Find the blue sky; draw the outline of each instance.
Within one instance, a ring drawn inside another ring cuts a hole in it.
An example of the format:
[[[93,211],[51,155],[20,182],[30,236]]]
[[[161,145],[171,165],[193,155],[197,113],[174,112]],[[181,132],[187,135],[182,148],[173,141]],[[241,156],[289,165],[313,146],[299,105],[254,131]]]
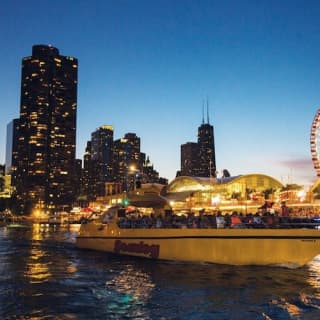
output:
[[[272,176],[284,183],[293,182],[306,185],[312,184],[317,178],[311,162],[309,138],[312,120],[320,104],[320,1],[187,1],[118,0],[112,1],[14,1],[2,0],[0,10],[0,37],[2,41],[0,65],[0,163],[4,163],[5,155],[6,124],[19,115],[21,64],[22,57],[31,55],[32,44],[51,44],[57,47],[62,55],[73,56],[79,59],[78,115],[77,120],[77,157],[82,158],[86,143],[95,129],[104,124],[114,125],[116,139],[130,131],[141,137],[141,150],[149,156],[160,175],[172,180],[180,166],[180,144],[197,139],[197,129],[202,120],[202,103],[208,96],[210,123],[214,126],[215,134],[217,170],[221,172],[225,167],[233,175],[252,173],[264,173]]]

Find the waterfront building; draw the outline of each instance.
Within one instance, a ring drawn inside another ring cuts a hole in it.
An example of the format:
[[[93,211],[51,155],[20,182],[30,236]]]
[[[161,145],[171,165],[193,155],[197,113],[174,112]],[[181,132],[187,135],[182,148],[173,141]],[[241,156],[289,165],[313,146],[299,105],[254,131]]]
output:
[[[11,175],[11,180],[13,185],[16,179],[17,161],[17,153],[18,135],[19,123],[19,119],[14,119],[7,125],[6,146],[6,153],[5,174],[7,175]]]
[[[105,193],[105,183],[113,181],[113,127],[109,125],[103,125],[93,132],[91,136],[91,144],[90,159],[91,163],[90,174],[91,188],[93,188],[93,193],[97,196],[103,196]]]
[[[114,141],[114,160],[113,158],[114,164],[114,180],[119,183],[121,187],[120,191],[126,190],[126,175],[127,169],[126,154],[126,150],[127,140],[123,138]]]
[[[168,184],[167,179],[159,178],[159,174],[154,168],[149,158],[146,154],[140,151],[140,138],[134,133],[126,133],[123,138],[113,140],[113,127],[105,125],[99,128],[92,134],[91,141],[88,141],[83,161],[84,165],[83,170],[82,181],[81,198],[91,201],[100,198],[134,190],[141,187],[142,183],[159,183]]]
[[[91,161],[91,141],[88,141],[86,147],[85,152],[83,158],[82,179],[81,184],[81,195],[86,198],[84,199],[91,200],[94,198],[94,193],[92,187],[91,189],[92,182],[93,181],[91,181],[93,177],[91,175],[92,170]]]
[[[140,138],[134,133],[128,133],[122,138],[114,141],[114,181],[120,182],[122,186],[122,190],[127,191],[134,189],[135,179],[135,175],[140,172],[142,172],[142,156],[140,150]]]
[[[74,192],[74,198],[77,199],[78,199],[81,194],[82,188],[81,190],[82,182],[82,160],[80,159],[76,159],[75,162],[75,175]]]
[[[231,211],[236,210],[244,213],[251,212],[256,212],[258,208],[264,204],[266,200],[277,203],[282,200],[289,200],[280,198],[281,192],[284,187],[282,183],[272,177],[262,174],[248,174],[229,177],[217,178],[199,177],[181,176],[171,181],[166,190],[165,196],[170,202],[175,210],[186,210],[197,211],[205,209],[210,211],[217,210]]]
[[[32,56],[23,58],[22,63],[21,94],[17,157],[18,162],[17,169],[17,178],[15,182],[16,192],[16,200],[19,204],[18,212],[25,213],[30,212],[32,208],[45,209],[53,209],[71,205],[74,199],[76,131],[77,90],[78,60],[73,57],[60,55],[59,50],[51,45],[34,45],[32,49]]]
[[[163,185],[167,185],[168,184],[168,180],[165,178],[159,176],[159,172],[158,171],[154,169],[154,166],[152,162],[150,160],[148,155],[146,159],[143,163],[142,171],[142,175],[140,181],[138,181],[138,185],[141,187],[142,184],[154,183]]]
[[[4,176],[5,178],[5,167],[4,165],[0,165],[0,192],[1,194],[4,190],[5,182]]]
[[[135,166],[135,170],[141,170],[142,161],[144,160],[145,154],[143,158],[141,151],[140,153],[140,151],[141,139],[134,133],[127,133],[124,135],[124,139],[127,140],[127,148],[126,150],[127,154],[126,158],[129,166]]]

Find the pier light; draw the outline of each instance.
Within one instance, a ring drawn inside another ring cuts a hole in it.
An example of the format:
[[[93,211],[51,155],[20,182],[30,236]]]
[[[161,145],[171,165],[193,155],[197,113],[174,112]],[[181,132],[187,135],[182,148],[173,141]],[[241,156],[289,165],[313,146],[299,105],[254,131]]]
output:
[[[211,204],[214,206],[218,206],[220,204],[221,200],[220,195],[217,195],[211,198]]]
[[[38,219],[43,219],[47,217],[47,216],[40,208],[37,208],[33,209],[32,213],[32,217],[37,220]]]
[[[297,197],[298,197],[300,202],[303,202],[305,200],[306,194],[305,190],[301,190],[297,192]]]

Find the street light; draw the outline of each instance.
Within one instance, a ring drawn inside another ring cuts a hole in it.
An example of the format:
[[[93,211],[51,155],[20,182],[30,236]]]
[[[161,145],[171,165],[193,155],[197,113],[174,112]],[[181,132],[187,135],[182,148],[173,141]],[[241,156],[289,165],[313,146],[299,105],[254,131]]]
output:
[[[129,172],[128,170],[129,175],[133,175],[133,187],[132,189],[135,190],[136,188],[139,189],[141,188],[141,173],[139,169],[137,169],[135,165],[130,165],[129,168]],[[129,186],[131,186],[131,180],[130,178],[130,182]],[[128,188],[130,189],[132,188]]]
[[[129,192],[131,189],[131,181],[130,177],[136,170],[136,169],[135,165],[128,165],[126,166],[125,175],[125,192]]]

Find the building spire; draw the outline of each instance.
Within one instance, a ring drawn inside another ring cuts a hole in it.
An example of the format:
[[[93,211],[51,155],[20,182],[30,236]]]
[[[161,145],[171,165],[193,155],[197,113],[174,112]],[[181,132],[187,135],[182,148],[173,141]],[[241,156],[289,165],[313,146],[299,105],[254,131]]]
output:
[[[203,98],[202,105],[202,124],[204,124],[204,105],[205,103]]]
[[[207,122],[209,125],[209,101],[207,96]]]

